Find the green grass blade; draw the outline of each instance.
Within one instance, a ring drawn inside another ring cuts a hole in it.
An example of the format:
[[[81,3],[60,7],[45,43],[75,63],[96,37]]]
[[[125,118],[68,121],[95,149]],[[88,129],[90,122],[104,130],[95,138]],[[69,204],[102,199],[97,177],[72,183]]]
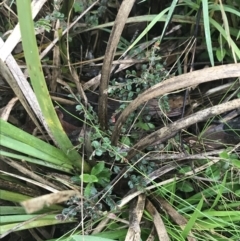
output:
[[[228,39],[228,37],[225,31],[221,25],[213,19],[210,19],[210,23],[215,27],[226,40],[229,41],[229,44],[236,55],[237,55],[238,59],[240,59],[240,51],[238,47],[234,41],[233,42],[232,38]]]
[[[153,21],[158,15],[152,14],[150,15],[145,15],[141,16],[129,17],[126,22],[127,24],[130,23],[149,22]],[[173,15],[172,20],[172,22],[179,23],[186,23],[193,24],[196,22],[196,18],[191,16]],[[96,26],[86,29],[78,31],[76,31],[76,34],[95,30],[104,28],[111,27],[113,26],[114,22],[107,22],[109,23],[100,24]],[[165,22],[167,18],[167,15],[164,15],[160,18],[158,18],[158,22]],[[203,24],[201,20],[200,23],[201,26]],[[167,12],[167,11],[168,10],[164,11]]]
[[[14,202],[21,202],[31,198],[30,196],[29,198],[29,196],[17,193],[4,190],[1,190],[0,188],[0,196],[2,200],[4,200]]]
[[[73,149],[72,143],[71,143],[63,129],[54,109],[48,90],[44,77],[42,68],[38,52],[37,44],[34,31],[34,27],[32,19],[31,11],[30,0],[17,0],[17,7],[20,27],[23,47],[27,66],[33,88],[40,106],[43,115],[46,122],[49,133],[54,141],[63,151],[68,157],[71,160],[72,164],[81,169],[81,157],[75,149]],[[84,171],[88,172],[90,170],[90,166],[86,163],[84,165]]]
[[[16,203],[19,203],[27,200],[32,198],[32,197],[18,193],[5,190],[1,189],[0,190],[0,196],[2,200],[8,201]],[[53,204],[55,205],[52,205],[42,209],[41,212],[57,210],[61,210],[61,206],[59,205]],[[1,215],[5,213],[6,215],[6,210],[2,209],[4,210],[1,209],[0,213]],[[24,208],[24,213],[26,214],[25,210]],[[3,207],[4,207],[5,206],[1,206]]]
[[[0,206],[0,215],[13,215],[26,214],[25,209],[23,207],[11,206]]]
[[[31,161],[31,158],[25,157],[20,154],[17,158],[17,154],[8,152],[1,150],[0,151],[2,155],[7,156],[13,157],[18,159],[22,158],[28,161],[60,170],[64,171],[71,172],[72,167],[72,163],[68,158],[63,152],[63,151],[31,135],[16,127],[1,119],[0,120],[1,132],[0,137],[2,146],[7,147],[15,151],[19,151],[20,152],[42,160],[39,164],[35,161]]]
[[[25,155],[15,154],[8,151],[4,151],[0,150],[0,155],[7,157],[13,158],[19,160],[24,160],[28,162],[33,163],[47,167],[51,168],[68,173],[72,174],[73,173],[73,169],[72,165],[66,164],[68,163],[60,164],[54,164],[48,161],[46,161],[30,157],[24,156]]]
[[[165,9],[157,15],[156,16],[143,31],[134,42],[130,45],[126,51],[127,52],[131,49],[145,36],[158,21],[162,18],[163,18],[164,15],[168,10],[169,12],[169,8],[167,8]]]
[[[17,231],[40,227],[53,225],[60,224],[69,223],[74,222],[74,220],[70,220],[62,221],[56,219],[55,216],[56,215],[49,215],[38,219],[39,220],[34,220],[30,222],[25,222],[27,223],[22,225],[22,223],[21,222],[12,224],[1,225],[0,231],[0,235],[1,235],[8,232],[9,231],[14,229],[18,226],[20,227],[15,230]]]
[[[31,135],[24,131],[20,129],[1,119],[0,118],[1,134],[3,135],[25,144],[33,147],[44,152],[53,157],[58,158],[61,162],[66,161],[67,157],[62,151],[55,147],[43,141],[32,135]]]
[[[187,238],[188,235],[195,223],[198,218],[198,217],[200,213],[200,211],[203,205],[203,198],[202,198],[199,203],[194,212],[191,216],[187,224],[182,232],[182,236],[185,238]]]
[[[240,12],[233,6],[226,5],[222,5],[224,11],[227,12],[231,13],[239,17],[240,17]],[[218,10],[216,11],[221,11],[221,7],[217,4],[211,4],[210,6],[209,4],[209,9],[214,11]]]
[[[169,10],[165,23],[160,39],[160,43],[161,42],[163,37],[164,37],[165,33],[171,19],[176,6],[178,2],[178,0],[174,0],[169,8]]]
[[[212,203],[211,209],[213,209],[219,202],[219,201],[223,196],[223,191],[224,191],[227,178],[228,172],[226,172],[223,180],[222,184],[217,191],[217,195],[215,199],[213,205]]]
[[[18,222],[22,222],[27,221],[27,220],[38,216],[36,215],[31,215],[26,214],[22,215],[13,215],[1,216],[1,225],[6,224],[14,223]]]
[[[214,66],[214,61],[212,45],[211,34],[210,27],[209,12],[208,5],[208,1],[204,0],[203,2],[202,0],[203,12],[204,29],[205,34],[206,42],[208,53],[210,60],[212,66]]]
[[[57,164],[62,165],[66,164],[63,162],[64,163],[59,162],[59,160],[49,155],[49,154],[35,148],[26,144],[8,137],[1,134],[0,135],[1,141],[1,145],[8,148],[34,157],[37,158]]]

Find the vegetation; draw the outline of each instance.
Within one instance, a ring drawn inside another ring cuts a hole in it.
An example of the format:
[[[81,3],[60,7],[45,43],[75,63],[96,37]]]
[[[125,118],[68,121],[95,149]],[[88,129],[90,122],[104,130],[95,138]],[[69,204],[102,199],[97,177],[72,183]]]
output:
[[[171,240],[182,241],[209,240],[216,241],[239,240],[240,234],[239,200],[240,196],[239,171],[240,167],[239,150],[240,133],[239,114],[240,101],[239,97],[240,55],[239,42],[240,0],[214,1],[188,1],[132,0],[52,1],[6,0],[0,3],[0,78],[1,104],[0,109],[0,237],[4,240],[28,240],[65,241],[152,240]]]

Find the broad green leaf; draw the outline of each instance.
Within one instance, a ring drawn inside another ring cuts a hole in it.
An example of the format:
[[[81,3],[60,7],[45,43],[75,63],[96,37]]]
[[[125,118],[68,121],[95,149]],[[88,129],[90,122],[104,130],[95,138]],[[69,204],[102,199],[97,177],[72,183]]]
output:
[[[88,174],[84,174],[80,176],[83,181],[83,182],[87,183],[91,183],[98,182],[98,178],[96,176]]]
[[[88,183],[84,190],[84,195],[86,198],[90,198],[90,197],[95,195],[97,192],[97,191],[93,183]]]
[[[98,183],[102,186],[104,187],[109,184],[110,180],[111,173],[110,170],[104,169],[106,170],[102,171],[99,175],[98,173]]]
[[[96,155],[98,156],[102,156],[103,152],[102,149],[97,149],[95,152]]]
[[[96,176],[104,170],[105,164],[103,161],[101,161],[95,165],[92,169],[91,171],[91,175],[95,175]]]
[[[141,121],[140,121],[134,125],[136,126],[134,127],[137,127],[143,130],[148,131],[154,128],[154,125],[150,123],[145,123]]]
[[[0,217],[1,221],[1,225],[6,224],[19,222],[23,222],[35,217],[39,216],[35,214],[36,215],[30,215],[26,214],[24,215],[12,215],[2,216]]]
[[[14,202],[21,202],[31,198],[30,196],[29,198],[29,196],[17,193],[4,190],[1,190],[0,188],[0,198],[3,200]]]
[[[94,141],[90,144],[96,149],[100,148],[101,146],[100,142],[95,140],[96,141]]]
[[[191,166],[186,166],[181,168],[180,168],[179,172],[180,174],[184,174],[192,170]]]
[[[79,2],[74,2],[73,7],[75,12],[79,12],[79,13],[83,11],[84,10],[83,5]]]
[[[224,151],[220,153],[219,156],[220,157],[224,159],[229,159],[229,153],[228,155],[227,151]]]
[[[240,167],[240,160],[236,159],[230,159],[229,162],[235,167],[239,169]]]

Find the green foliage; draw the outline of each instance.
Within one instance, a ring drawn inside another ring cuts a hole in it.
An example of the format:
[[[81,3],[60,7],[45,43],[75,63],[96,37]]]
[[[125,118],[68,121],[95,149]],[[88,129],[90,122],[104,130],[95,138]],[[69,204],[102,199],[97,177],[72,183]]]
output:
[[[65,16],[64,15],[64,14],[58,11],[54,10],[51,14],[49,14],[44,18],[47,20],[52,21],[50,22],[55,22],[57,20],[63,21]]]
[[[105,0],[101,0],[98,9],[95,11],[91,11],[86,13],[85,18],[85,23],[89,26],[98,26],[99,20],[99,18],[103,16],[107,9],[106,6],[107,2]],[[84,12],[94,1],[89,1],[75,0],[73,4],[73,9],[75,13],[80,14]]]
[[[102,161],[98,163],[92,168],[92,169],[90,174],[83,174],[81,175],[79,180],[77,180],[78,184],[79,183],[81,179],[84,183],[87,183],[87,186],[85,187],[84,196],[87,198],[89,198],[93,196],[97,193],[97,188],[96,190],[95,184],[98,184],[103,187],[103,188],[107,186],[110,181],[110,179],[111,173],[109,169],[105,167],[105,163]],[[76,179],[72,179],[74,180],[76,181]]]
[[[182,232],[182,236],[185,238],[186,238],[191,230],[195,224],[196,221],[200,215],[203,204],[203,200],[205,199],[201,198],[195,210],[194,211],[194,212],[186,225]]]
[[[146,180],[140,175],[131,175],[130,177],[130,181],[128,181],[128,184],[131,189],[136,187],[139,190],[144,190],[144,189],[147,185]]]
[[[36,23],[35,21],[34,26],[36,28],[43,28],[45,31],[50,32],[51,30],[51,23],[49,19],[44,19],[43,18],[39,19]]]
[[[86,123],[91,129],[90,140],[91,146],[93,149],[93,151],[90,158],[91,159],[95,156],[100,157],[104,157],[102,156],[107,155],[115,159],[113,160],[119,161],[123,160],[124,156],[128,155],[127,154],[126,151],[122,150],[121,147],[116,147],[111,144],[111,141],[108,135],[100,130],[100,126],[99,126],[97,113],[96,113],[91,105],[90,105],[86,108],[81,102],[80,98],[75,97],[76,99],[79,103],[76,107],[76,110],[79,111],[79,114],[84,114],[84,117],[86,121]],[[85,138],[81,137],[80,136],[79,141],[78,148],[82,147],[85,143]]]
[[[120,83],[115,80],[114,79],[109,87],[109,88],[108,92],[110,96],[116,96],[122,100],[125,101],[130,101],[137,97],[138,95],[146,90],[152,86],[160,82],[166,78],[167,74],[167,73],[162,64],[158,63],[155,63],[155,56],[151,56],[149,60],[151,61],[149,65],[150,66],[144,65],[142,65],[141,73],[140,77],[139,74],[134,70],[131,71],[127,70],[126,73],[126,80]]]
[[[239,37],[239,0],[233,1],[209,1],[194,1],[185,0],[168,3],[168,7],[156,16],[143,16],[129,19],[129,22],[138,18],[142,21],[150,23],[132,45],[123,39],[119,44],[118,48],[125,51],[127,47],[139,53],[139,58],[148,56],[149,63],[126,72],[126,77],[125,81],[113,80],[109,89],[109,95],[124,102],[116,112],[116,115],[124,109],[126,105],[144,91],[167,78],[168,74],[160,61],[159,48],[171,20],[175,24],[180,22],[185,35],[186,23],[193,26],[199,24],[199,30],[198,42],[206,46],[206,51],[202,50],[209,58],[212,65],[217,64],[213,61],[227,61],[231,62],[239,60],[240,52],[236,41]],[[198,173],[194,173],[190,176],[186,174],[196,167],[207,164],[210,160],[202,160],[195,162],[193,166],[182,166],[175,177],[175,172],[171,182],[155,189],[156,193],[150,194],[162,197],[169,201],[176,211],[187,219],[187,224],[180,227],[174,223],[165,212],[161,212],[162,219],[172,240],[182,240],[189,239],[188,235],[194,235],[196,240],[239,240],[239,230],[240,216],[238,211],[240,187],[238,178],[238,171],[240,167],[239,155],[233,154],[226,150],[219,155],[221,160]],[[76,108],[84,114],[85,127],[90,129],[90,145],[93,151],[90,158],[94,158],[97,163],[88,174],[73,177],[72,181],[78,184],[84,183],[84,199],[74,197],[67,202],[67,207],[57,218],[56,224],[63,220],[82,216],[95,220],[101,216],[103,208],[97,193],[108,189],[106,196],[104,192],[103,200],[112,210],[118,197],[111,194],[110,178],[111,172],[119,173],[123,165],[115,162],[111,170],[106,165],[107,161],[123,161],[128,149],[141,137],[153,131],[157,126],[153,121],[148,108],[137,110],[129,115],[128,120],[122,129],[121,143],[117,146],[112,146],[110,139],[111,131],[104,133],[99,128],[97,115],[91,106],[86,107],[80,104]],[[11,150],[20,151],[23,155],[7,152],[2,150],[0,154],[38,163],[40,162],[37,158],[41,157],[42,163],[62,171],[72,172],[72,158],[68,158],[68,152],[72,147],[68,145],[66,149],[62,146],[63,153],[55,148],[51,149],[51,145],[46,145],[47,149],[40,150],[36,144],[30,143],[33,139],[23,133],[17,137],[10,129],[9,134],[5,128],[5,133],[1,133],[1,144]],[[139,154],[127,163],[133,165],[127,174],[129,187],[144,191],[148,183],[149,174],[158,168],[155,163],[145,159]],[[73,8],[72,16],[56,11],[49,14],[35,24],[37,28],[41,27],[49,32],[53,22],[58,19],[62,21],[73,18],[82,13],[93,1],[85,1],[75,0],[69,9]],[[157,21],[165,21],[160,39],[147,54],[139,48],[132,49],[140,39],[146,36]],[[101,0],[94,10],[88,13],[82,19],[86,26],[95,26],[98,30],[104,26],[99,26],[99,18],[104,17],[108,5],[111,1]],[[105,229],[112,230],[115,236],[111,239],[122,239],[126,232],[118,222],[115,221]],[[169,111],[168,96],[164,96],[158,100],[159,106],[163,112]],[[83,240],[83,236],[75,234],[68,240]],[[202,15],[198,24],[196,15],[202,5]],[[80,137],[79,147],[86,144],[86,137]],[[165,151],[172,151],[174,144],[167,144]],[[121,218],[126,218],[126,213],[130,210],[121,210]],[[96,240],[93,236],[84,236],[85,240]],[[46,224],[47,220],[41,223],[33,223],[37,227]],[[150,150],[155,151],[156,147],[148,147],[143,154]],[[104,231],[95,238],[99,240],[105,234]],[[18,218],[24,221],[31,217],[23,216]],[[177,15],[171,16],[181,10],[182,16]],[[7,192],[2,192],[1,198],[5,198]],[[169,176],[164,176],[160,178],[166,181]],[[104,27],[110,26],[114,23],[106,23]],[[4,231],[11,229],[3,225]],[[39,68],[39,64],[35,62],[34,66]],[[21,223],[14,223],[12,228]],[[179,139],[175,138],[175,142],[179,143]],[[115,235],[121,230],[121,235]],[[111,122],[115,122],[114,115]],[[43,107],[49,105],[45,102]],[[20,141],[20,137],[26,139]],[[188,147],[189,153],[192,147]],[[161,181],[159,177],[156,183]],[[9,216],[8,222],[12,222]],[[43,143],[39,143],[42,148]]]
[[[79,214],[82,214],[86,217],[90,217],[93,219],[99,218],[102,214],[101,212],[102,208],[102,204],[97,202],[96,196],[98,192],[98,187],[106,188],[110,181],[111,171],[105,167],[105,163],[102,161],[96,164],[92,169],[90,174],[83,174],[79,176],[72,177],[71,180],[77,184],[81,184],[81,181],[87,184],[84,189],[84,201],[78,197],[73,197],[66,203],[68,207],[63,209],[62,214],[57,215],[57,219],[65,220],[69,218],[75,217]],[[112,210],[115,206],[114,200],[115,196],[111,196],[111,187],[109,187],[108,194],[104,198],[105,201],[109,206]],[[82,209],[84,212],[82,213]]]
[[[126,177],[130,177],[129,178],[128,184],[131,189],[136,187],[139,190],[144,190],[148,183],[148,175],[154,171],[155,169],[156,171],[156,164],[153,162],[143,159],[140,162],[139,160],[135,166],[134,170],[129,171],[126,175]],[[136,160],[139,159],[138,154],[135,158]],[[134,159],[133,162],[134,164]],[[134,172],[133,174],[131,173]]]
[[[51,134],[53,140],[61,149],[68,157],[71,160],[72,164],[76,166],[80,169],[81,167],[80,163],[81,157],[76,151],[73,147],[71,143],[63,129],[58,117],[54,109],[49,93],[46,81],[43,72],[35,36],[33,23],[32,19],[30,2],[26,1],[22,2],[17,0],[18,13],[21,33],[22,41],[27,66],[32,85],[39,105],[42,113],[41,113],[45,121],[44,123]],[[84,167],[86,173],[90,169],[89,165],[85,162]]]
[[[37,28],[41,28],[48,32],[50,32],[52,28],[52,23],[56,22],[58,20],[63,21],[64,19],[64,14],[58,11],[54,10],[53,12],[45,16],[45,18],[41,18],[34,23],[34,27]]]
[[[101,203],[97,203],[95,204],[89,201],[85,201],[82,199],[78,197],[74,196],[75,197],[71,197],[66,203],[66,204],[68,207],[63,209],[61,214],[56,215],[56,219],[65,221],[65,220],[74,218],[80,215],[83,215],[85,218],[88,217],[92,218],[94,220],[99,218],[102,214],[101,209],[102,211],[102,207]]]
[[[192,183],[188,181],[182,181],[182,183],[181,181],[177,187],[177,189],[181,191],[186,193],[194,191],[194,189]]]
[[[120,99],[126,102],[126,103],[121,104],[119,108],[115,110],[114,116],[125,109],[129,102],[130,102],[146,90],[158,83],[165,80],[168,76],[168,74],[164,67],[161,63],[161,59],[158,55],[158,41],[151,49],[149,56],[148,55],[149,63],[147,64],[143,64],[140,71],[132,70],[126,70],[126,79],[118,81],[113,79],[109,87],[108,92],[111,97]],[[155,126],[152,122],[152,118],[149,114],[149,107],[144,107],[144,110],[142,106],[133,113],[131,113],[122,128],[122,133],[127,133],[134,122],[133,129],[145,131],[149,131],[154,130]],[[164,112],[169,111],[168,96],[164,96],[158,99],[159,107]],[[139,139],[139,134],[129,134],[127,141],[130,145],[134,140]],[[137,113],[142,113],[136,119]]]
[[[136,121],[135,127],[140,129],[142,130],[149,131],[154,129],[155,128],[154,124],[150,123],[152,122],[147,123],[143,121],[141,117],[140,117],[137,122]]]
[[[90,174],[83,174],[80,176],[75,176],[71,178],[72,182],[73,182],[80,185],[82,181],[87,184],[85,188],[84,195],[87,198],[89,198],[93,196],[97,193],[96,185],[100,186],[104,188],[105,187],[109,184],[110,180],[111,172],[109,169],[110,168],[105,167],[105,163],[102,161],[100,161],[93,167]]]
[[[98,182],[98,178],[94,175],[88,174],[82,174],[81,178],[83,182],[87,183],[91,183]]]
[[[229,169],[229,165],[230,165],[234,168],[240,168],[240,163],[239,156],[234,153],[230,153],[226,150],[224,151],[223,152],[219,154],[220,158],[224,159],[223,160],[221,163],[223,169],[222,173],[223,173],[227,170]]]
[[[82,13],[84,10],[84,6],[83,2],[78,0],[79,1],[74,1],[73,8],[76,13]]]
[[[14,126],[0,119],[1,132],[0,135],[1,142],[1,146],[2,146],[8,149],[4,150],[0,150],[0,155],[8,157],[15,158],[18,160],[24,160],[28,162],[33,163],[65,172],[72,173],[72,166],[70,161],[65,153],[52,145],[43,141],[38,138],[33,136]]]

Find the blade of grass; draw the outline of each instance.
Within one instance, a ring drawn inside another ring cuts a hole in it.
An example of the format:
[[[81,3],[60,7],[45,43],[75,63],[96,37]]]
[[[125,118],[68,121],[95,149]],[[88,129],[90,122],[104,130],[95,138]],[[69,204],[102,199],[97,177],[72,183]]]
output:
[[[57,220],[55,217],[55,215],[49,215],[49,217],[47,216],[38,220],[30,221],[31,219],[25,222],[27,223],[25,224],[21,222],[12,224],[1,225],[0,234],[1,235],[0,238],[2,238],[10,231],[17,231],[40,227],[53,225],[67,223],[76,222],[73,220],[64,220],[66,221]]]
[[[187,238],[188,235],[194,225],[196,220],[197,220],[200,213],[200,211],[203,205],[203,199],[202,197],[194,212],[191,216],[191,217],[188,222],[183,231],[182,232],[182,236],[185,238]]]
[[[173,14],[174,11],[178,2],[178,0],[174,0],[169,8],[169,11],[167,15],[164,27],[162,31],[162,32],[161,36],[159,40],[161,43],[163,36],[164,38],[165,33],[170,21],[171,21]]]
[[[16,203],[16,202],[19,203],[27,200],[31,198],[33,198],[32,197],[18,193],[5,190],[0,189],[1,199],[4,200]],[[59,205],[54,204],[54,205],[49,206],[41,210],[41,212],[49,211],[60,210],[63,208]],[[1,214],[4,214],[5,210],[2,212],[1,210]],[[25,209],[24,212],[26,215]],[[23,207],[18,207],[21,208]]]
[[[229,196],[232,192],[232,188],[233,190],[238,184],[237,182],[233,182],[231,183],[226,183],[225,187],[220,184],[214,185],[208,188],[207,188],[200,192],[195,194],[192,196],[184,200],[181,201],[183,202],[179,202],[178,209],[179,211],[181,208],[181,212],[187,212],[191,210],[191,208],[188,204],[192,205],[196,205],[196,204],[203,194],[205,198],[211,198],[215,196],[217,196],[218,192],[216,191],[223,187],[222,193],[225,194],[229,194]]]
[[[29,214],[26,214],[22,215],[13,215],[1,216],[1,225],[6,224],[14,223],[19,222],[23,222],[31,218],[37,217],[37,215]]]
[[[218,4],[210,4],[209,7],[209,9],[214,11],[218,10],[216,11],[221,11],[221,8],[222,7],[225,12],[228,12],[233,14],[239,17],[240,17],[240,13],[234,6],[224,5],[223,5],[220,7]]]
[[[28,0],[17,0],[17,5],[22,41],[27,67],[30,77],[32,85],[34,90],[46,123],[45,127],[53,140],[57,146],[59,146],[68,157],[74,165],[80,169],[81,165],[82,158],[78,153],[73,147],[71,143],[63,129],[54,109],[48,90],[44,77],[42,68],[38,52],[31,12],[30,1]],[[90,167],[85,161],[84,166],[84,172],[90,172]]]
[[[21,202],[26,200],[30,198],[29,196],[17,193],[4,190],[0,189],[1,199],[4,200],[14,202]]]
[[[219,0],[220,10],[221,8],[221,13],[223,21],[223,24],[227,38],[228,44],[229,42],[229,46],[231,46],[230,39],[231,41],[230,30],[227,14],[226,16],[226,14],[221,0]],[[233,57],[235,63],[237,63],[237,62],[234,50],[232,49],[231,48]]]
[[[138,37],[128,48],[123,54],[123,55],[127,53],[130,50],[145,36],[151,29],[164,15],[168,10],[169,12],[169,8],[167,8],[165,9],[157,15],[156,16],[143,31]]]
[[[60,164],[60,162],[56,159],[51,157],[48,153],[44,153],[43,151],[39,150],[38,149],[21,142],[0,134],[1,141],[1,145],[3,146],[22,153],[27,154],[36,158],[37,158],[47,161],[45,160],[50,161],[56,164],[56,163]],[[64,162],[63,163],[64,165]]]
[[[226,172],[226,173],[223,180],[222,185],[221,184],[218,190],[217,188],[217,195],[215,199],[213,205],[212,203],[211,209],[213,209],[219,202],[220,198],[224,197],[223,196],[223,191],[224,191],[227,178],[228,172]]]
[[[152,15],[146,15],[133,17],[129,17],[126,22],[127,24],[130,23],[149,22],[153,21],[154,19],[158,17],[158,15],[154,15],[156,14]],[[185,23],[194,24],[196,20],[195,17],[178,15],[173,15],[172,20],[172,22],[181,23]],[[103,28],[112,27],[114,23],[115,22],[107,22],[109,23],[100,24],[96,26],[86,29],[78,31],[77,31],[73,34],[77,34]],[[167,15],[164,15],[160,18],[158,18],[158,22],[165,22],[167,18]],[[203,24],[201,20],[200,22],[201,26]],[[167,11],[168,10],[164,11],[167,12]]]
[[[16,154],[9,152],[0,150],[0,155],[7,157],[13,158],[19,160],[23,160],[28,162],[33,163],[47,167],[51,168],[68,173],[73,173],[73,169],[72,165],[66,164],[68,163],[60,164],[54,164],[48,161],[40,160],[41,159],[32,158],[27,156]]]
[[[0,209],[0,215],[13,215],[26,214],[25,209],[23,207],[9,206],[2,206]],[[3,207],[5,208],[2,208]]]
[[[210,27],[209,12],[208,5],[208,1],[202,1],[203,11],[204,30],[205,34],[206,42],[208,53],[210,60],[212,66],[214,66],[214,61],[212,45],[211,34]]]
[[[232,38],[228,39],[228,37],[225,31],[221,25],[213,19],[211,17],[210,22],[220,33],[226,40],[229,40],[229,42],[228,42],[232,49],[235,53],[237,56],[239,60],[240,58],[240,51],[238,47],[234,41],[233,42]]]
[[[51,145],[31,135],[16,127],[1,119],[0,120],[1,132],[0,136],[1,140],[1,145],[9,148],[13,150],[18,151],[39,159],[43,159],[38,164],[46,166],[51,166],[52,163],[55,169],[71,172],[72,167],[72,163],[68,158],[62,151]],[[1,154],[5,156],[11,156],[15,158],[17,154],[1,150]],[[32,160],[27,157],[23,157],[21,154],[17,159],[23,158],[27,161]],[[29,162],[34,162],[33,160]]]

